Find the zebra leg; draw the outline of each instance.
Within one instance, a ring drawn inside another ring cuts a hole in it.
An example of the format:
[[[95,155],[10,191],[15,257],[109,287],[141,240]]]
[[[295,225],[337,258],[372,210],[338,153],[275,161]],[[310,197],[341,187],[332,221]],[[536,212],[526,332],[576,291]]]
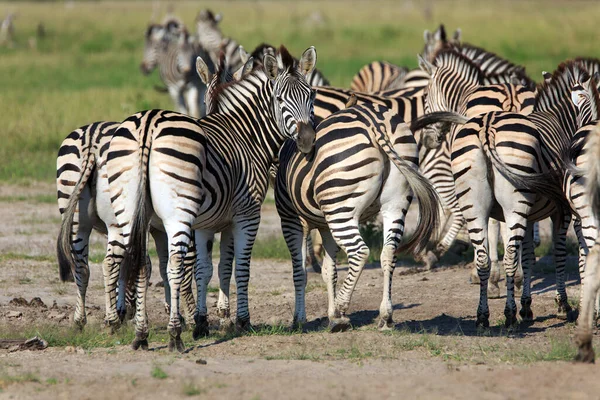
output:
[[[505,212],[506,220],[506,224],[510,231],[510,237],[505,245],[505,252],[503,262],[506,276],[507,298],[504,313],[506,318],[505,323],[505,327],[511,327],[517,324],[517,306],[515,300],[515,274],[518,268],[518,265],[522,250],[522,243],[527,226],[527,219],[523,216],[528,215],[528,206],[519,207],[520,204],[515,200],[515,208],[526,208],[526,210],[513,210],[509,212]]]
[[[250,321],[250,317],[248,301],[248,286],[250,275],[250,264],[252,248],[254,244],[260,221],[260,213],[255,213],[256,217],[250,218],[248,217],[234,221],[233,229],[235,260],[235,274],[237,298],[237,304],[236,327],[237,331],[247,331],[252,329]]]
[[[155,242],[155,245],[159,261],[159,269],[160,275],[163,281],[164,295],[165,298],[164,305],[166,313],[169,314],[170,312],[170,300],[171,302],[170,286],[168,283],[167,268],[169,256],[168,253],[168,238],[166,232],[151,228],[150,232]]]
[[[135,317],[135,337],[131,345],[133,350],[138,350],[140,347],[144,350],[148,350],[148,319],[145,307],[146,302],[145,299],[147,290],[150,266],[147,262],[144,267],[140,268],[135,283],[135,296],[136,300],[135,302],[136,306]],[[148,257],[146,261],[150,261]]]
[[[321,273],[321,265],[323,261],[323,252],[324,254],[323,240],[319,231],[317,230],[312,230],[310,235],[307,238],[307,243],[308,249],[310,256],[311,264],[313,271],[317,273]]]
[[[88,261],[89,241],[89,237],[91,233],[91,225],[89,228],[80,222],[75,237],[72,242],[72,250],[74,254],[75,262],[74,280],[77,286],[77,298],[74,316],[74,323],[77,328],[83,329],[87,322],[85,303],[85,299],[90,275],[90,271]]]
[[[571,214],[566,212],[562,222],[557,220],[555,215],[553,218],[553,226],[559,228],[554,231],[553,239],[554,247],[554,260],[556,267],[556,296],[555,300],[558,308],[557,315],[557,319],[568,319],[572,317],[572,308],[568,302],[568,298],[566,290],[565,274],[566,260],[566,237],[571,218]]]
[[[594,311],[594,303],[600,288],[600,275],[598,270],[598,266],[600,261],[600,243],[597,239],[588,255],[585,272],[585,284],[582,289],[583,291],[580,313],[575,339],[578,349],[578,353],[575,360],[580,362],[593,363],[595,358],[594,351],[592,346]]]
[[[292,329],[301,328],[306,322],[305,297],[305,290],[307,278],[306,274],[305,263],[309,249],[312,244],[307,243],[311,233],[304,228],[299,218],[296,216],[282,219],[282,229],[286,243],[291,256],[292,263],[293,279],[295,294],[295,303],[294,314],[292,324]]]
[[[345,330],[350,326],[350,322],[346,315],[354,289],[370,253],[369,249],[366,245],[359,231],[359,225],[358,220],[353,218],[348,220],[341,218],[333,218],[327,216],[330,230],[336,242],[346,253],[348,257],[349,271],[335,300],[335,306],[334,319],[330,321],[330,327],[332,332],[336,332]]]
[[[232,271],[234,255],[234,243],[233,234],[230,227],[226,230],[221,232],[220,251],[220,259],[218,267],[219,281],[219,295],[217,305],[217,314],[220,319],[220,329],[227,330],[231,328],[232,324],[230,316],[230,301],[229,301]]]
[[[532,268],[535,263],[535,245],[533,236],[534,222],[528,222],[526,232],[522,246],[523,246],[521,258],[521,262],[523,274],[523,282],[521,298],[521,309],[519,313],[523,321],[533,321],[534,319],[533,313],[531,309],[532,300],[531,295],[531,276]]]
[[[499,281],[501,276],[500,271],[498,254],[498,250],[500,227],[500,222],[490,217],[488,224],[488,230],[489,252],[491,264],[490,277],[488,283],[488,298],[500,298],[500,292]]]
[[[109,228],[108,235],[107,252],[102,264],[105,290],[105,299],[106,313],[105,322],[113,331],[119,327],[121,322],[117,310],[117,288],[119,277],[119,268],[120,262],[123,258],[125,250],[122,239],[118,232],[113,229]]]
[[[336,310],[335,305],[337,278],[336,258],[339,251],[339,248],[329,230],[325,228],[320,230],[321,237],[323,242],[323,247],[325,251],[323,260],[322,271],[321,270],[322,278],[327,285],[328,301],[328,317],[331,322],[336,318],[335,314]]]
[[[195,232],[196,254],[196,261],[195,274],[197,290],[197,303],[196,312],[194,317],[196,325],[193,332],[193,337],[195,341],[201,337],[209,335],[207,300],[207,296],[208,284],[212,277],[213,272],[212,257],[212,248],[214,240],[214,236],[213,232],[198,230]]]
[[[193,291],[192,282],[194,278],[195,267],[197,258],[195,243],[194,240],[190,245],[187,253],[184,259],[184,275],[181,287],[181,296],[183,300],[183,305],[185,317],[184,321],[194,321],[196,309],[196,302],[194,298]]]
[[[536,221],[533,226],[533,241],[535,248],[538,248],[540,246],[541,242],[541,240],[539,228],[539,223],[540,222]]]
[[[388,330],[392,329],[394,325],[393,318],[393,307],[391,295],[392,289],[392,280],[396,262],[396,251],[400,244],[404,231],[406,213],[410,205],[410,201],[404,196],[403,201],[395,203],[392,209],[382,211],[383,223],[384,241],[380,259],[383,276],[383,296],[379,311],[379,318],[378,329],[383,330]]]

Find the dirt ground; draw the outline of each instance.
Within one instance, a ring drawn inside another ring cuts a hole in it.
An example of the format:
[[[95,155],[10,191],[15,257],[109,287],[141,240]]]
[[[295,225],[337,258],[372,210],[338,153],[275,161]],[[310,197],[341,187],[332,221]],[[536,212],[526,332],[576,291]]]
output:
[[[294,398],[472,398],[493,399],[516,398],[532,395],[536,398],[597,398],[600,392],[599,367],[592,365],[577,365],[568,361],[575,353],[571,341],[575,325],[555,318],[554,277],[550,267],[540,264],[535,268],[533,287],[535,322],[507,333],[502,326],[504,299],[490,300],[492,329],[479,333],[474,326],[479,290],[468,282],[468,265],[464,262],[427,272],[400,264],[395,273],[393,291],[395,331],[378,332],[375,323],[382,294],[381,273],[377,264],[368,265],[361,277],[351,303],[350,318],[354,328],[348,332],[333,334],[323,328],[327,311],[325,286],[319,274],[311,273],[307,287],[308,332],[303,334],[281,331],[234,337],[228,336],[192,341],[188,332],[185,337],[187,349],[184,354],[169,353],[163,340],[151,340],[150,351],[132,351],[127,343],[109,348],[50,347],[42,351],[0,351],[0,398],[89,399],[119,398],[135,399],[203,397],[249,399]],[[76,286],[59,282],[54,247],[60,219],[56,205],[47,199],[55,192],[51,185],[35,185],[30,187],[0,186],[0,206],[3,222],[0,226],[0,332],[45,324],[68,327],[71,323]],[[250,306],[253,325],[274,327],[291,324],[294,303],[290,261],[253,259],[250,284]],[[88,301],[88,329],[102,329],[104,301],[100,265],[92,262]],[[160,277],[155,268],[148,294],[150,324],[158,331],[166,329],[167,317],[162,306],[163,290],[159,285]],[[279,234],[278,219],[273,205],[267,203],[260,233],[262,237]],[[568,294],[575,300],[579,294],[577,270],[570,268],[568,275]],[[20,305],[10,301],[19,297],[29,300],[38,296],[46,306]],[[91,252],[101,254],[104,237],[94,236]],[[210,293],[209,307],[216,307],[216,293]],[[341,265],[342,277],[347,269]]]

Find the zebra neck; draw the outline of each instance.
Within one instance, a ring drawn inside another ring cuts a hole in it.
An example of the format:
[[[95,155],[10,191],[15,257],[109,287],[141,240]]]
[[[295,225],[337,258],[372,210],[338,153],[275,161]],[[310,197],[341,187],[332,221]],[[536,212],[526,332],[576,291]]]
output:
[[[200,25],[198,28],[198,40],[201,46],[211,54],[216,55],[220,49],[221,44],[224,39],[224,35],[219,30],[209,26],[204,26]]]
[[[276,157],[286,138],[280,131],[275,114],[273,96],[273,85],[264,73],[255,73],[242,81],[230,86],[220,93],[215,105],[218,114],[227,114],[232,128],[230,132],[241,146],[249,150],[249,156],[254,162],[256,166],[264,167],[267,172],[270,165]]]

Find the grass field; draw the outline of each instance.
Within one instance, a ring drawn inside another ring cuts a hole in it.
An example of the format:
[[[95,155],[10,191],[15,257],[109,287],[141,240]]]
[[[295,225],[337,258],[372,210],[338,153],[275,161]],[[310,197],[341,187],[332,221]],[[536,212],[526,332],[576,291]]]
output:
[[[55,175],[55,156],[60,142],[74,128],[96,120],[120,120],[137,111],[153,107],[171,108],[170,98],[153,90],[159,79],[156,73],[150,78],[141,75],[138,68],[142,55],[144,30],[153,13],[153,2],[146,1],[118,2],[58,2],[38,3],[16,2],[0,3],[0,17],[16,10],[16,47],[0,49],[0,122],[0,180],[16,182],[51,181]],[[432,30],[442,21],[451,32],[457,27],[462,28],[464,40],[498,53],[517,63],[524,64],[536,80],[542,70],[553,70],[560,61],[573,56],[600,56],[595,40],[596,22],[600,6],[597,2],[557,1],[524,2],[520,1],[397,2],[376,0],[360,2],[326,1],[303,2],[289,1],[174,2],[176,14],[182,17],[192,32],[194,17],[202,6],[224,14],[222,28],[224,33],[236,39],[249,50],[263,41],[275,44],[285,43],[296,55],[310,45],[315,45],[319,55],[318,66],[335,86],[347,87],[360,66],[379,58],[416,68],[416,54],[421,51],[424,29]],[[29,40],[36,37],[37,25],[44,24],[46,37],[37,39],[37,50],[30,49]],[[167,8],[167,3],[157,3],[157,18],[161,19]],[[309,17],[316,11],[322,16],[322,24]]]

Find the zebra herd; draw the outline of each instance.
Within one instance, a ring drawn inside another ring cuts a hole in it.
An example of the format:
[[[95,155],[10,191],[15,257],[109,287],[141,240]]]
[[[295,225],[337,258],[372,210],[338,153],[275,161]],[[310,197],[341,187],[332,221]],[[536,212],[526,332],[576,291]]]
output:
[[[329,326],[332,332],[349,329],[347,313],[353,292],[370,252],[358,227],[379,214],[384,228],[381,258],[383,289],[378,328],[393,328],[391,290],[397,253],[407,251],[431,264],[448,249],[465,223],[475,252],[475,280],[481,286],[476,327],[489,328],[488,297],[499,297],[498,221],[503,221],[504,253],[507,292],[505,314],[507,327],[518,323],[515,287],[522,286],[520,319],[532,322],[531,273],[534,262],[535,222],[548,217],[553,220],[558,318],[574,318],[565,289],[566,234],[572,219],[579,242],[579,266],[582,284],[578,333],[579,361],[594,361],[591,341],[596,297],[600,284],[596,220],[600,217],[600,141],[598,87],[599,60],[581,58],[564,62],[537,86],[522,67],[485,50],[463,42],[460,29],[449,39],[443,26],[424,35],[425,46],[418,58],[420,69],[412,70],[378,60],[362,68],[348,90],[332,87],[316,68],[317,52],[312,46],[295,59],[284,46],[260,45],[250,54],[220,31],[221,16],[205,9],[197,15],[197,34],[190,34],[176,17],[148,26],[142,72],[157,69],[179,112],[154,109],[137,113],[120,122],[97,122],[72,131],[60,146],[57,162],[58,203],[63,219],[57,245],[61,280],[75,279],[78,290],[74,321],[82,329],[86,322],[85,300],[89,277],[89,236],[94,229],[107,235],[107,252],[102,265],[105,287],[106,324],[116,329],[129,309],[135,313],[134,349],[149,347],[146,293],[151,268],[148,253],[148,233],[154,238],[165,289],[165,306],[169,315],[170,350],[183,351],[181,314],[194,323],[193,339],[208,335],[207,285],[213,275],[212,252],[215,234],[220,232],[219,289],[217,312],[223,326],[230,324],[229,288],[233,274],[237,293],[236,329],[251,329],[248,290],[251,251],[259,228],[261,207],[271,182],[284,238],[291,255],[295,295],[294,326],[302,326],[307,320],[305,308],[306,264],[311,249],[311,230],[319,231],[324,252],[321,274],[327,286]],[[417,229],[404,244],[405,217],[414,198],[419,205]],[[340,248],[348,255],[349,270],[338,292],[336,261]]]

